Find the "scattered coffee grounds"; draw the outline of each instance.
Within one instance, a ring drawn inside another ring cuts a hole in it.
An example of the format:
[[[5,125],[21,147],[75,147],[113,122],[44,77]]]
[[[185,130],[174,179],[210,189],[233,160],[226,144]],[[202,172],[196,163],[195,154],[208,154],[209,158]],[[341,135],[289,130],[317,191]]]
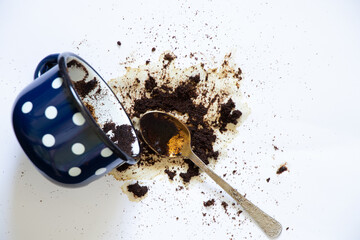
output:
[[[289,227],[286,227],[286,231],[289,230]]]
[[[136,142],[135,141],[135,138],[132,132],[132,127],[129,125],[124,125],[118,126],[114,123],[112,122],[108,122],[104,124],[103,128],[102,128],[105,133],[110,133],[108,132],[112,131],[112,134],[107,134],[110,139],[122,150],[129,155],[132,155],[132,143]]]
[[[243,211],[242,210],[238,210],[237,212],[237,216],[241,216],[240,215]]]
[[[180,173],[180,176],[183,180],[186,183],[190,182],[191,178],[195,176],[197,176],[201,173],[199,173],[199,169],[192,161],[188,159],[184,159],[184,162],[188,164],[188,168],[187,172],[183,173]]]
[[[203,202],[203,205],[206,207],[213,206],[215,204],[215,200],[214,199],[210,199],[212,200],[209,200],[205,202]]]
[[[121,46],[121,42],[119,41],[117,41],[117,45],[120,46]]]
[[[273,145],[275,151],[279,150],[279,148],[277,146]]]
[[[235,108],[235,104],[231,98],[230,98],[227,103],[221,105],[219,122],[220,126],[220,131],[222,132],[226,130],[226,126],[230,123],[237,124],[239,118],[241,117],[242,113],[242,112],[238,110],[234,110]]]
[[[154,47],[150,50],[153,52],[157,51],[156,50],[156,48]]]
[[[221,204],[224,209],[226,214],[228,214],[228,213],[227,209],[228,205],[227,203],[223,201]]]
[[[284,163],[286,164],[281,165],[277,171],[276,174],[282,174],[283,172],[288,171],[288,169],[286,165],[288,163]]]
[[[85,80],[81,80],[76,82],[73,82],[75,89],[80,96],[81,98],[85,98],[90,92],[98,86],[98,82],[94,76],[94,79],[91,80],[86,82]]]
[[[128,191],[134,194],[134,196],[139,197],[143,197],[148,191],[148,187],[146,186],[140,186],[138,182],[135,183],[127,186]]]
[[[270,178],[267,178],[266,181],[269,182],[270,180]]]
[[[173,180],[176,175],[176,171],[170,171],[169,169],[165,169],[165,171],[164,171],[168,176],[170,180]]]

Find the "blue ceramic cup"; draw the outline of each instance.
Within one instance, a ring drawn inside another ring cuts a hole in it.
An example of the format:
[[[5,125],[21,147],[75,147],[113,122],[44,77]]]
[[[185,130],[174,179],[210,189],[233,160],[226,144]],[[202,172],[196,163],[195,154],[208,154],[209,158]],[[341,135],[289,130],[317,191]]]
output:
[[[116,96],[96,71],[87,63],[77,55],[70,53],[64,53],[50,55],[42,60],[37,67],[35,72],[34,81],[25,88],[17,98],[13,110],[13,127],[17,138],[24,151],[40,172],[52,181],[61,185],[70,186],[80,186],[85,185],[107,173],[114,168],[124,163],[135,164],[140,151],[140,146],[133,126],[125,111]]]

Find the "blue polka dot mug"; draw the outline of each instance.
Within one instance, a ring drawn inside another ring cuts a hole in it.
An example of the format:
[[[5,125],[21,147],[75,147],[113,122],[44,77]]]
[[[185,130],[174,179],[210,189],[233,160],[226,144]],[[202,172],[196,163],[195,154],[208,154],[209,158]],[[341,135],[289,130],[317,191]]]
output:
[[[91,66],[77,55],[70,53],[64,53],[50,55],[43,59],[36,68],[33,82],[26,87],[17,98],[13,110],[13,127],[17,138],[25,153],[42,174],[54,182],[66,186],[82,186],[87,184],[107,173],[114,168],[124,163],[135,164],[140,151],[140,146],[134,128],[123,107],[115,95],[106,83]]]

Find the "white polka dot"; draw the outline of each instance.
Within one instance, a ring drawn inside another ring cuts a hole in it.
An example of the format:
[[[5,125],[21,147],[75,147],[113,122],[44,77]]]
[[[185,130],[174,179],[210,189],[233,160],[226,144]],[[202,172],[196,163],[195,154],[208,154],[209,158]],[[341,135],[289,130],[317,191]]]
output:
[[[56,78],[52,83],[52,88],[57,89],[62,85],[63,81],[64,80],[60,77]]]
[[[68,174],[73,177],[79,176],[81,173],[81,169],[77,167],[71,167],[73,168],[69,169]]]
[[[106,168],[102,168],[98,169],[95,173],[95,175],[101,175],[106,172]]]
[[[42,142],[44,145],[44,146],[48,147],[52,147],[55,143],[55,139],[53,135],[49,134],[45,134],[42,138]]]
[[[79,143],[74,143],[76,144],[73,144],[71,148],[72,152],[76,155],[80,155],[84,153],[85,152],[85,148],[83,144]]]
[[[49,119],[50,119],[50,120],[55,118],[56,117],[58,112],[56,108],[54,106],[50,106],[46,108],[45,112],[45,116]]]
[[[30,102],[28,101],[23,104],[21,109],[24,114],[28,113],[32,110],[33,106],[34,105]]]
[[[72,118],[73,123],[78,126],[80,126],[84,124],[85,122],[85,120],[83,116],[80,112],[78,112],[74,114]]]
[[[111,156],[113,152],[108,148],[107,147],[103,149],[102,148],[101,155],[101,156],[105,158]]]

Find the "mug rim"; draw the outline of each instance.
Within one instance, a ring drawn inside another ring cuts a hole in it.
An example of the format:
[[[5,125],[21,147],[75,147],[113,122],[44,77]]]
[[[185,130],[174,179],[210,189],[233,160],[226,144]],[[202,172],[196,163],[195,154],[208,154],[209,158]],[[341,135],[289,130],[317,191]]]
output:
[[[140,155],[141,151],[139,139],[137,135],[134,127],[132,122],[129,117],[120,101],[116,95],[107,83],[95,69],[88,63],[83,59],[77,55],[69,52],[66,52],[59,54],[58,58],[59,72],[60,76],[64,79],[64,84],[67,91],[74,99],[78,108],[89,123],[91,127],[104,143],[106,145],[116,154],[121,157],[126,157],[126,162],[132,165],[137,163],[139,161],[134,159]],[[130,156],[126,153],[112,141],[109,139],[105,133],[94,119],[89,111],[83,103],[76,90],[75,90],[68,72],[66,61],[68,57],[74,57],[80,60],[86,64],[101,80],[111,92],[117,101],[120,105],[125,114],[128,119],[131,126],[134,131],[136,140],[139,148],[138,154],[134,156]]]

